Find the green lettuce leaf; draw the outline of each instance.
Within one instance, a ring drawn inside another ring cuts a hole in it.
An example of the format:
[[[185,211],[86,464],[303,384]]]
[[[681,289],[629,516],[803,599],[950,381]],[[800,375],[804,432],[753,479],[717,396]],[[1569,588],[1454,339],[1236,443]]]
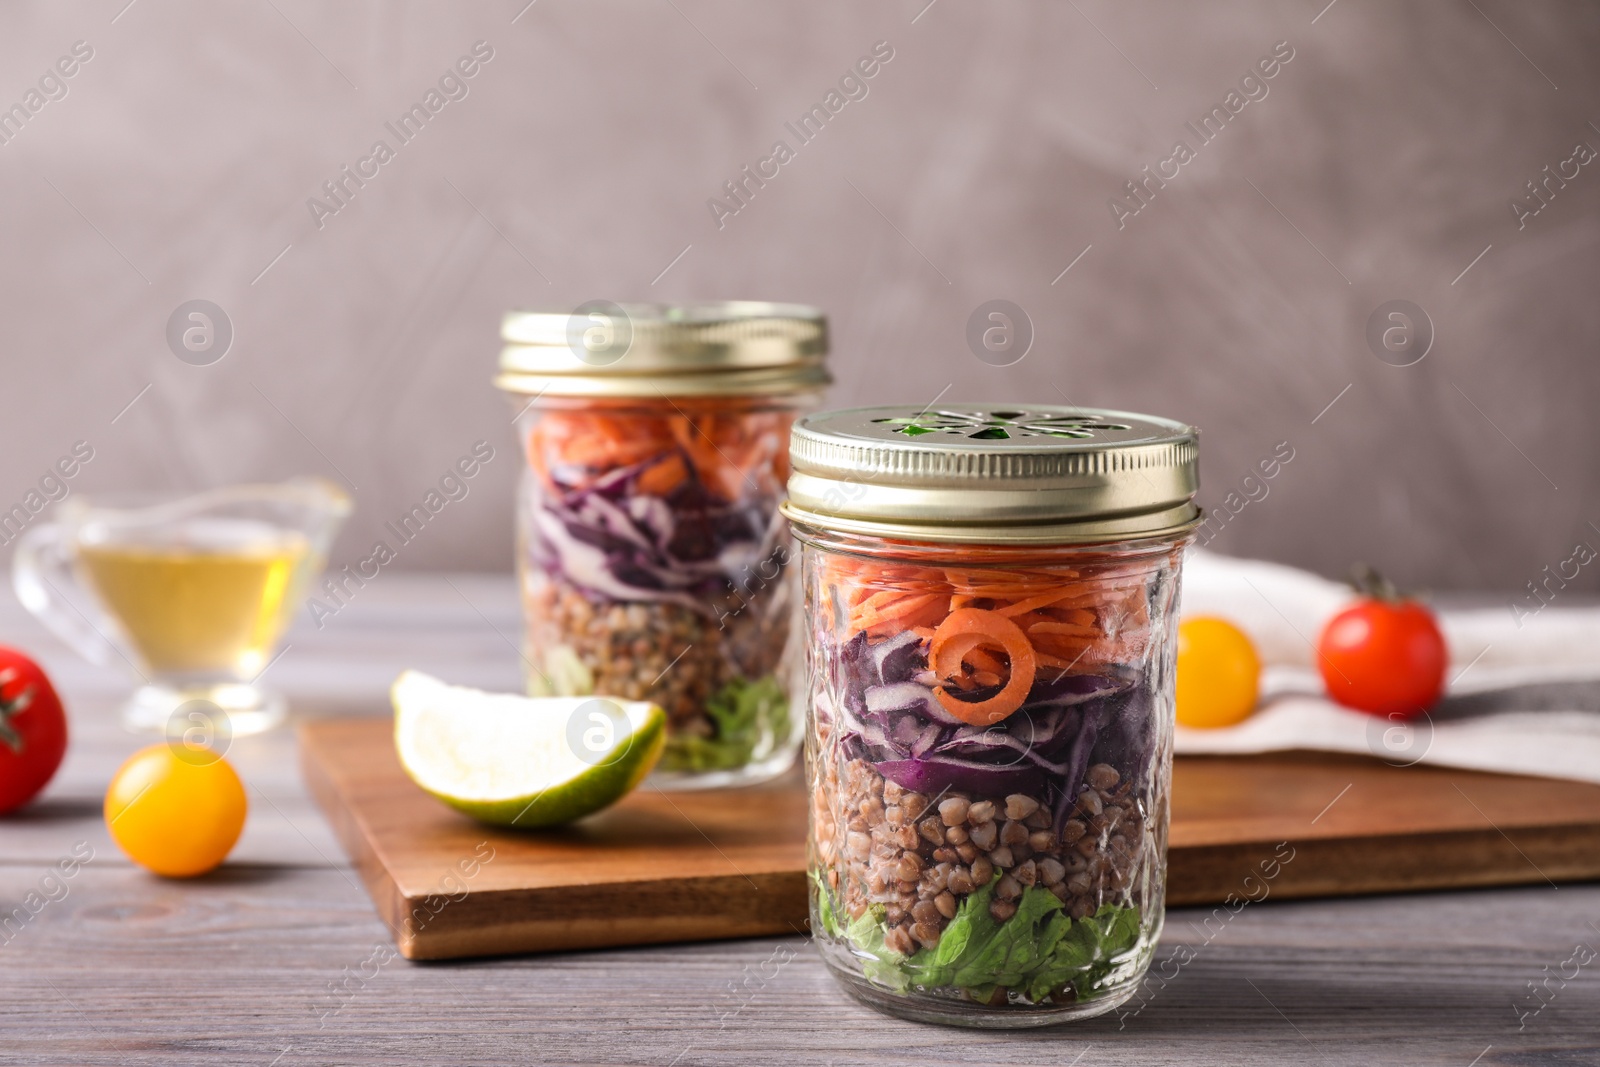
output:
[[[987,1001],[1000,986],[1023,993],[1035,1002],[1070,984],[1079,1000],[1091,1000],[1119,957],[1137,945],[1140,931],[1139,910],[1105,904],[1093,915],[1074,922],[1053,893],[1041,886],[1029,887],[1020,899],[1016,913],[1004,923],[996,922],[988,910],[995,886],[992,882],[965,898],[935,947],[921,949],[909,958],[894,952],[884,944],[883,908],[876,906],[846,928],[845,935],[861,951],[873,957],[864,968],[869,979],[902,993],[913,986],[927,989],[957,987],[976,1000]]]
[[[908,978],[913,983],[929,989],[953,985],[957,971],[966,968],[994,937],[999,927],[987,910],[995,886],[993,880],[964,899],[956,915],[946,928],[938,944],[932,949],[921,949],[907,962]]]
[[[831,937],[837,938],[843,936],[845,929],[842,917],[837,909],[833,893],[819,871],[812,869],[810,876],[815,888],[818,912],[824,932]]]
[[[1014,987],[1021,985],[1029,974],[1043,964],[1041,922],[1062,908],[1061,903],[1050,891],[1035,885],[1025,891],[1012,918],[996,925],[985,908],[984,915],[996,929],[981,948],[956,969],[952,983],[962,988],[985,985]]]
[[[1031,977],[1027,993],[1034,1001],[1065,984],[1072,984],[1079,1000],[1092,999],[1100,985],[1113,969],[1121,956],[1136,946],[1140,932],[1140,916],[1138,910],[1105,903],[1095,914],[1073,923],[1071,929],[1058,944],[1046,964]]]
[[[906,957],[888,947],[885,942],[884,909],[882,905],[873,905],[847,928],[846,935],[856,948],[870,957],[863,960],[863,970],[869,980],[899,992],[905,992],[910,984],[905,963]]]
[[[678,733],[670,734],[661,762],[664,770],[700,772],[737,769],[746,765],[764,738],[770,736],[781,744],[789,738],[791,723],[786,696],[778,679],[769,675],[753,681],[736,677],[706,700],[705,709],[714,729],[714,736],[707,738]]]

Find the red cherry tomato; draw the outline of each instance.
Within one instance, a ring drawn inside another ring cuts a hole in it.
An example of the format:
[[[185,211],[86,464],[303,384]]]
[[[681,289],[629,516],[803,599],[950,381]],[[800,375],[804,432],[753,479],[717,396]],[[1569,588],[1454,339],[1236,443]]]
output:
[[[1443,690],[1449,651],[1432,612],[1416,601],[1363,598],[1335,615],[1324,628],[1318,642],[1319,669],[1330,696],[1340,704],[1387,718],[1407,719],[1420,715],[1437,701]]]
[[[67,726],[61,703],[52,685],[37,664],[16,650],[0,646],[0,814],[12,811],[32,799],[51,779],[61,763],[67,745]]]

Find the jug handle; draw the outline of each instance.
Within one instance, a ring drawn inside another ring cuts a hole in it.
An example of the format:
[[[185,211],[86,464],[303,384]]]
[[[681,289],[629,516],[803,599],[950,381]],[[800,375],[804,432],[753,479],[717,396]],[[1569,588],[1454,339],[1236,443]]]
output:
[[[93,598],[81,585],[72,567],[73,551],[66,526],[56,523],[47,523],[25,531],[17,543],[12,564],[13,587],[20,602],[56,636],[91,663],[105,666],[120,650],[106,634],[104,627],[110,623],[94,605]],[[64,586],[71,594],[62,592]]]

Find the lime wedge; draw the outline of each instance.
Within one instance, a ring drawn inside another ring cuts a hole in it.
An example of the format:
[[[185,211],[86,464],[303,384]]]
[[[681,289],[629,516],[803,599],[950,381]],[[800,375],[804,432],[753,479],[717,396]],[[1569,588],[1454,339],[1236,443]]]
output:
[[[665,713],[658,705],[598,697],[525,697],[452,686],[417,671],[405,671],[392,686],[397,753],[404,769],[421,788],[458,810],[488,823],[528,828],[564,824],[611,805],[636,787],[655,765],[666,743]]]

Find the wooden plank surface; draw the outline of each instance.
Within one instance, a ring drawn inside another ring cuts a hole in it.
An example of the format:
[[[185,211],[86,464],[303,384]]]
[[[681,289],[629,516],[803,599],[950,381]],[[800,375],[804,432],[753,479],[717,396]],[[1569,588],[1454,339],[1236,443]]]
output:
[[[488,828],[436,802],[410,782],[397,760],[386,717],[309,722],[300,729],[301,758],[309,786],[359,869],[403,956],[424,959],[726,938],[805,930],[805,795],[798,772],[758,789],[670,794],[644,787],[612,809],[561,831],[529,833]],[[1372,759],[1307,753],[1250,757],[1181,758],[1175,762],[1168,895],[1173,904],[1210,904],[1259,895],[1267,871],[1272,894],[1285,898],[1600,878],[1600,786],[1421,767],[1394,768]]]
[[[1600,786],[1570,781],[1490,774],[1429,766],[1395,767],[1366,757],[1310,752],[1241,757],[1185,757],[1175,760],[1169,856],[1169,903],[1206,904],[1254,892],[1240,882],[1283,842],[1291,843],[1295,858],[1274,875],[1271,890],[1279,899],[1600,879]]]
[[[898,1022],[856,1005],[834,987],[806,940],[796,936],[455,962],[412,963],[395,955],[389,931],[300,782],[291,733],[236,740],[229,755],[249,787],[251,818],[233,860],[216,874],[190,882],[164,882],[128,865],[106,837],[98,806],[108,776],[144,740],[120,733],[113,716],[125,679],[75,662],[0,595],[0,642],[36,649],[65,695],[75,732],[67,762],[40,804],[0,823],[0,906],[17,907],[54,861],[85,840],[97,853],[58,899],[0,945],[0,1064],[497,1064],[782,1065],[1143,1065],[1426,1064],[1450,1067],[1600,1063],[1600,960],[1560,978],[1578,943],[1600,948],[1600,886],[1567,885],[1294,902],[1272,896],[1219,920],[1210,908],[1170,910],[1154,970],[1138,1012],[1041,1034],[973,1034]],[[515,684],[519,661],[500,635],[516,633],[514,589],[509,579],[419,580],[388,574],[321,632],[307,627],[272,673],[302,719],[375,705],[393,674],[408,664],[485,687]]]
[[[646,786],[623,803],[571,827],[534,833],[496,829],[467,818],[425,794],[405,775],[395,754],[389,719],[369,717],[312,722],[300,728],[301,758],[307,782],[350,854],[406,958],[429,959],[805,932],[807,908],[803,870],[807,811],[796,780],[727,793],[666,793]]]

